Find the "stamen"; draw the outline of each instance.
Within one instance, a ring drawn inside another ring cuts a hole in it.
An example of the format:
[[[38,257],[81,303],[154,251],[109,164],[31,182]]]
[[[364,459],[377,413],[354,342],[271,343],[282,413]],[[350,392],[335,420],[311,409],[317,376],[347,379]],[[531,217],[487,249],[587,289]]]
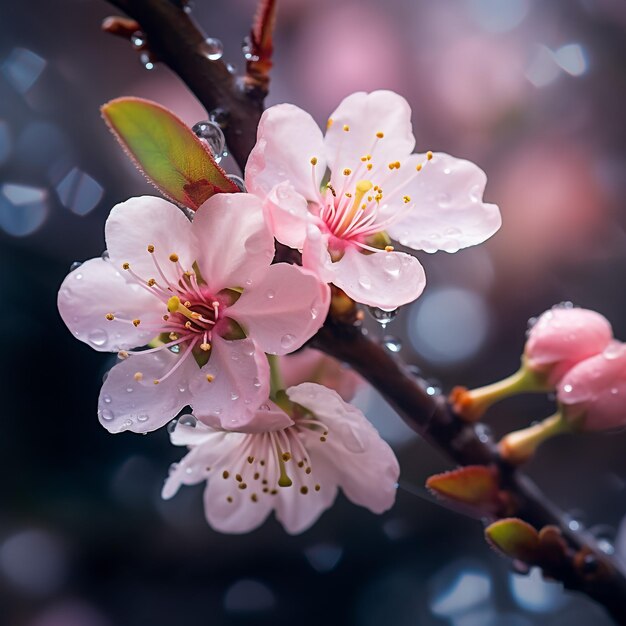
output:
[[[376,133],[376,137],[380,139],[382,139],[384,137],[384,133],[380,131]]]
[[[135,327],[138,327],[140,325],[141,321],[140,319],[133,319],[132,322]]]
[[[210,383],[214,381],[215,377],[213,375],[209,374],[206,375],[206,380]]]
[[[178,255],[176,253],[172,253],[169,257],[169,260],[174,263],[177,263],[179,259]]]
[[[310,163],[314,166],[316,165],[318,161],[317,157],[313,157],[310,159]]]
[[[149,244],[147,247],[147,251],[150,253],[154,253],[155,247],[153,244]]]
[[[346,132],[347,132],[351,129],[350,128],[347,124],[343,126],[343,130]]]
[[[115,318],[113,314],[111,313],[107,313],[105,316],[106,319],[110,321],[114,320]]]
[[[139,382],[140,381],[143,379],[143,374],[140,372],[136,372],[133,377],[135,381]]]

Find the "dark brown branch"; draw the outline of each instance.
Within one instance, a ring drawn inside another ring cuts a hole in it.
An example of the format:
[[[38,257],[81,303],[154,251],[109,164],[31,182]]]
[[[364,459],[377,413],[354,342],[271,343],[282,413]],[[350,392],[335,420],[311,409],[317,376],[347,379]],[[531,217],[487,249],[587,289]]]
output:
[[[605,606],[619,624],[626,624],[626,576],[617,563],[599,550],[594,537],[587,532],[570,530],[566,515],[549,501],[529,478],[500,460],[494,441],[478,434],[475,427],[460,420],[440,394],[428,395],[424,382],[418,379],[393,355],[378,343],[370,339],[353,323],[355,310],[343,316],[353,319],[338,321],[330,318],[312,341],[312,345],[349,364],[382,393],[406,423],[434,446],[441,450],[457,465],[484,464],[497,468],[503,490],[508,496],[508,510],[501,513],[520,517],[545,533],[564,538],[551,542],[557,554],[552,565],[544,568],[545,573],[561,581],[567,588],[583,592]],[[140,25],[151,51],[177,73],[208,111],[221,109],[227,117],[224,130],[230,150],[242,169],[255,142],[257,126],[268,86],[248,75],[245,81],[236,80],[221,61],[211,61],[200,52],[204,36],[181,7],[181,3],[168,0],[109,0]],[[260,51],[264,40],[271,55],[271,39],[266,38],[273,21],[274,2],[262,0],[260,25],[253,34]],[[263,34],[263,22],[269,30]],[[549,527],[559,528],[560,535]]]

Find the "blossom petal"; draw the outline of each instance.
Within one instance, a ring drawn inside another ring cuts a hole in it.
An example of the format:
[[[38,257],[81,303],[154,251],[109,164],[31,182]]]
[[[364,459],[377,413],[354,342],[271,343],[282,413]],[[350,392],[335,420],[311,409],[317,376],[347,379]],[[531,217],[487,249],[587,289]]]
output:
[[[483,194],[487,180],[486,175],[479,167],[467,160],[459,159],[443,153],[435,153],[432,159],[425,164],[421,172],[403,187],[403,193],[410,197],[413,209],[387,228],[389,235],[403,245],[428,252],[440,250],[451,252],[481,243],[493,235],[501,227],[501,218],[498,206],[483,202]],[[408,165],[409,170],[413,170],[413,163],[426,161],[425,155],[414,155]]]
[[[330,289],[311,272],[293,265],[281,263],[271,266],[263,278],[245,291],[235,304],[228,309],[228,314],[241,325],[263,351],[272,354],[285,354],[293,351],[302,346],[323,324],[328,310],[330,299]]]
[[[288,389],[287,394],[290,400],[310,410],[329,429],[326,441],[322,442],[316,433],[309,437],[305,444],[311,455],[319,455],[318,465],[327,465],[334,468],[337,481],[348,498],[354,503],[365,507],[376,513],[381,513],[389,509],[395,501],[399,471],[399,466],[393,451],[359,410],[343,401],[337,393],[324,387],[310,383],[305,383]]]
[[[219,421],[221,427],[231,430],[241,430],[254,419],[257,408],[269,397],[269,367],[264,353],[260,350],[252,339],[228,341],[214,334],[209,362],[200,370],[197,369],[190,381],[189,385],[192,396],[192,404],[196,417],[212,425]],[[211,377],[210,383],[206,376]]]
[[[112,367],[102,387],[98,403],[98,416],[103,426],[113,434],[128,430],[139,433],[151,432],[164,425],[176,416],[181,409],[189,403],[190,397],[186,386],[186,382],[194,368],[198,369],[194,359],[188,357],[173,374],[156,385],[153,380],[163,378],[176,364],[179,357],[166,349],[154,353],[133,355]],[[141,373],[141,379],[137,381],[137,372]]]
[[[268,400],[255,412],[250,420],[238,430],[242,432],[255,434],[264,433],[282,430],[293,425],[294,423],[287,413],[272,401]]]
[[[143,196],[130,199],[113,207],[105,225],[105,234],[109,255],[116,269],[120,269],[123,263],[129,263],[132,271],[145,281],[154,278],[159,282],[162,280],[156,264],[158,263],[168,281],[176,284],[179,273],[179,265],[170,260],[170,255],[175,254],[185,270],[189,270],[196,259],[198,245],[190,222],[180,209],[164,199],[151,196]],[[154,250],[151,254],[147,248],[154,245]]]
[[[337,494],[337,477],[333,466],[329,465],[326,459],[322,459],[315,452],[311,451],[311,464],[312,472],[311,476],[316,483],[320,485],[319,491],[308,489],[304,494],[301,490],[298,473],[294,471],[292,477],[294,482],[290,487],[280,487],[275,501],[276,517],[288,533],[293,535],[301,533],[313,525],[324,511],[332,506]]]
[[[306,228],[309,217],[308,204],[305,198],[296,191],[289,181],[283,181],[271,189],[265,200],[264,205],[274,236],[279,242],[295,249],[302,249],[306,235]]]
[[[313,224],[308,224],[307,229],[307,234],[302,253],[302,259],[303,267],[311,271],[318,276],[321,281],[328,283],[333,282],[335,268],[333,268],[332,260],[328,251],[329,239],[329,234],[322,234],[319,228]]]
[[[195,427],[185,426],[178,424],[171,436],[172,443],[176,445],[184,445],[179,442],[185,439],[192,446],[189,452],[180,461],[172,467],[163,487],[162,496],[165,500],[173,497],[182,485],[193,485],[207,479],[211,474],[211,469],[215,475],[214,467],[216,462],[239,444],[244,435],[239,435],[222,431],[216,431],[199,422]]]
[[[67,276],[61,286],[58,296],[58,309],[65,323],[77,338],[99,351],[118,351],[144,345],[154,337],[155,331],[144,331],[145,325],[136,327],[131,323],[105,319],[106,314],[111,313],[120,318],[131,320],[140,318],[144,323],[159,319],[163,312],[163,304],[153,295],[149,293],[136,284],[130,284],[112,263],[101,258],[95,258],[87,261]]]
[[[204,279],[212,290],[216,292],[224,288],[245,286],[264,274],[270,264],[275,252],[273,237],[264,219],[261,201],[251,194],[215,194],[196,211],[192,229],[202,243],[197,260]]]
[[[331,266],[334,272],[332,282],[354,300],[360,303],[385,309],[393,309],[413,301],[422,293],[426,283],[425,274],[423,268],[417,259],[407,253],[383,251],[366,255],[353,248],[348,248],[342,258]]]
[[[250,192],[264,198],[277,183],[288,180],[300,194],[309,200],[318,199],[320,182],[325,172],[324,145],[322,133],[312,117],[306,112],[292,104],[280,104],[271,107],[264,112],[259,123],[257,134],[257,142],[250,155],[245,168],[245,183]],[[315,166],[315,182],[313,178],[311,157],[315,157],[319,160]]]
[[[204,493],[204,505],[206,518],[211,527],[220,532],[232,534],[239,534],[248,532],[260,526],[268,516],[273,507],[272,499],[268,496],[263,497],[253,500],[249,489],[243,490],[232,488],[231,481],[222,479],[216,472],[209,480]]]
[[[333,183],[344,168],[354,168],[361,163],[361,157],[371,154],[375,169],[383,162],[386,167],[389,162],[401,161],[411,153],[415,145],[411,121],[411,110],[406,100],[396,93],[384,90],[369,93],[361,92],[354,93],[344,99],[330,117],[331,123],[325,138],[326,157],[330,168],[334,175]],[[377,133],[383,133],[383,138],[377,137]]]

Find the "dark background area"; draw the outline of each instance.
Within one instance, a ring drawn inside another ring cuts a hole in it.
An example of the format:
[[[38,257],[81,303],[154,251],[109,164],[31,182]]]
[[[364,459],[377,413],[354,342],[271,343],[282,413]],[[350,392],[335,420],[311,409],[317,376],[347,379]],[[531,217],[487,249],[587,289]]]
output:
[[[519,575],[484,545],[480,524],[432,503],[421,487],[429,474],[449,468],[446,460],[415,436],[369,391],[360,392],[358,402],[398,453],[403,471],[396,506],[380,518],[341,499],[310,531],[290,538],[273,519],[248,536],[223,536],[209,529],[203,518],[200,487],[185,489],[167,503],[159,495],[169,464],[179,459],[164,430],[145,437],[128,433],[113,437],[97,424],[96,403],[101,379],[113,361],[73,339],[56,312],[56,291],[71,264],[103,252],[103,224],[112,205],[129,197],[153,192],[117,147],[99,117],[98,105],[121,94],[149,97],[173,109],[191,125],[207,115],[166,67],[145,71],[130,44],[99,32],[101,19],[116,12],[99,0],[35,0],[0,4],[0,341],[3,347],[0,365],[0,624],[10,626],[218,626],[222,624],[307,624],[505,626],[610,624],[603,611],[582,597],[541,581],[537,573]],[[419,150],[441,150],[476,161],[489,175],[486,198],[501,205],[505,225],[488,244],[455,254],[420,255],[430,281],[425,294],[389,326],[390,344],[447,390],[455,384],[482,385],[516,370],[528,318],[565,299],[600,311],[613,323],[616,336],[626,339],[626,212],[625,208],[626,6],[622,0],[396,0],[382,1],[283,0],[280,8],[270,104],[288,100],[308,110],[321,122],[350,91],[391,88],[406,96],[412,107]],[[626,509],[625,433],[564,437],[547,443],[528,470],[556,503],[571,512],[572,524],[586,524],[601,537],[605,550],[626,556],[626,539],[617,534]],[[242,68],[241,42],[255,9],[252,0],[195,1],[192,11],[208,35],[222,39],[225,59]],[[550,399],[535,397],[507,401],[490,412],[487,420],[497,436],[550,414]]]

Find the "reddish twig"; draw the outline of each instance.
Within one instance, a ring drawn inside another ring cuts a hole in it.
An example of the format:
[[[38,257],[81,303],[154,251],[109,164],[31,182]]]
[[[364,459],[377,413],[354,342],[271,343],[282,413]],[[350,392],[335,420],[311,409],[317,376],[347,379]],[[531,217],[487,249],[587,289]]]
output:
[[[583,592],[606,607],[619,624],[626,624],[626,575],[617,562],[599,550],[594,537],[585,531],[573,531],[568,524],[566,515],[549,501],[529,478],[500,459],[493,441],[456,416],[442,394],[429,395],[423,381],[415,377],[393,354],[364,334],[357,323],[358,311],[349,305],[330,318],[312,341],[313,346],[350,365],[382,393],[406,423],[458,465],[483,465],[492,467],[499,477],[501,493],[507,496],[507,507],[500,514],[518,516],[544,532],[552,539],[547,543],[554,554],[546,573],[562,582],[566,588]],[[262,0],[250,41],[252,57],[247,64],[247,76],[242,80],[235,79],[221,60],[211,62],[200,50],[205,37],[179,3],[168,0],[108,0],[128,14],[146,36],[151,51],[175,72],[209,111],[219,108],[226,119],[224,131],[231,152],[242,169],[255,142],[256,131],[268,85],[268,72],[271,66],[272,32],[275,16],[275,0]],[[105,30],[119,34],[123,31],[120,17]]]

